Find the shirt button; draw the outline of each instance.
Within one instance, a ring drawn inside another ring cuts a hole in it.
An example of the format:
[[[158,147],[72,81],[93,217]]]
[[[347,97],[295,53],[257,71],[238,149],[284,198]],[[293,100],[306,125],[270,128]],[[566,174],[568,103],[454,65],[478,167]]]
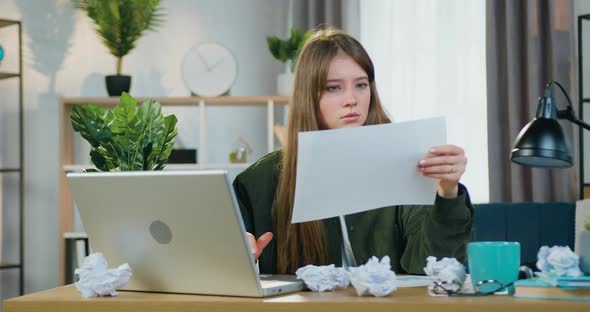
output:
[[[349,231],[354,231],[355,230],[355,226],[350,226],[349,229]]]

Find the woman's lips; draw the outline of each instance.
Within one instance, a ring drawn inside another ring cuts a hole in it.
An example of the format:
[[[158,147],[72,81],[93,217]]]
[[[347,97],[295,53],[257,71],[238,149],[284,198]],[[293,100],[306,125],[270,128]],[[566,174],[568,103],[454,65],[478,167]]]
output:
[[[356,121],[359,117],[360,115],[355,113],[351,113],[346,115],[340,118],[343,120],[346,121]]]

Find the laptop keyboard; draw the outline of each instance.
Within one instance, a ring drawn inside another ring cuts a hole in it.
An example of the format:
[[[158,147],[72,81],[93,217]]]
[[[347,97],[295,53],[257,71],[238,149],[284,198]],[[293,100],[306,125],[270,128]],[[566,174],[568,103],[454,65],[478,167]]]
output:
[[[263,288],[278,287],[284,286],[288,285],[293,284],[293,281],[289,282],[290,281],[272,280],[261,280],[261,285]]]

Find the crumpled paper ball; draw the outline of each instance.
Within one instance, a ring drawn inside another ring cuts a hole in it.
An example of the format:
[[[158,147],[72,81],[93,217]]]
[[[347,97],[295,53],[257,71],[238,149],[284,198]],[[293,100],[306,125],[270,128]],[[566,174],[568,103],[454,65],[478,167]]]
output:
[[[350,273],[342,268],[336,268],[334,264],[330,264],[332,265],[322,266],[309,265],[300,268],[295,272],[298,279],[302,279],[310,290],[318,292],[329,291],[336,289],[337,287],[341,288],[345,288],[349,285],[350,279]]]
[[[95,253],[86,257],[83,262],[81,267],[75,270],[75,274],[79,275],[79,281],[74,284],[81,293],[84,298],[88,298],[98,296],[117,296],[118,294],[116,290],[126,284],[129,280],[132,274],[130,266],[126,263],[114,269],[108,269],[108,264],[102,253]]]
[[[443,257],[439,262],[436,257],[430,256],[426,258],[427,263],[424,272],[435,282],[447,284],[446,288],[450,291],[454,291],[455,292],[460,290],[467,276],[465,266],[459,262],[456,258]]]
[[[579,267],[579,256],[572,251],[569,246],[554,246],[550,248],[547,246],[542,246],[538,253],[536,266],[540,271],[560,276],[581,276],[582,273]]]
[[[351,275],[351,282],[359,296],[369,295],[378,296],[386,296],[397,289],[397,278],[395,272],[391,271],[390,258],[385,255],[380,261],[377,257],[373,256],[367,263],[358,267],[350,267]]]

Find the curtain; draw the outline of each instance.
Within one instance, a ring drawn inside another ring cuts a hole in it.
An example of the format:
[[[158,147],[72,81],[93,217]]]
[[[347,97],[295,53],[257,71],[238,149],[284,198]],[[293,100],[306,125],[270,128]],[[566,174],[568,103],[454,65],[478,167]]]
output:
[[[485,58],[485,0],[417,0],[413,1],[397,0],[361,0],[360,5],[361,27],[361,41],[372,58],[376,71],[376,84],[381,101],[395,122],[442,116],[447,117],[447,143],[462,146],[469,160],[467,170],[460,181],[468,187],[473,202],[487,202],[489,197],[487,148]]]
[[[489,174],[490,186],[490,201],[498,202],[547,201],[573,201],[578,197],[577,166],[567,169],[532,169],[512,163],[509,158],[512,145],[520,129],[535,116],[538,99],[544,92],[545,84],[551,80],[557,80],[568,88],[573,101],[577,104],[577,83],[575,77],[575,71],[571,13],[571,2],[567,0],[531,0],[523,1],[501,0],[487,0],[486,10],[487,28],[487,78]],[[563,127],[570,146],[577,147],[577,136],[572,123],[565,121],[560,123]],[[556,88],[554,94],[558,109],[564,109],[567,102]]]
[[[288,5],[292,20],[289,24],[297,28],[306,30],[315,28],[319,26],[334,26],[341,29],[358,38],[360,32],[359,29],[360,25],[359,20],[359,0],[289,0]]]
[[[293,3],[293,26],[302,29],[312,29],[320,25],[326,25],[335,26],[342,29],[342,22],[343,18],[342,13],[342,0],[291,0]]]

